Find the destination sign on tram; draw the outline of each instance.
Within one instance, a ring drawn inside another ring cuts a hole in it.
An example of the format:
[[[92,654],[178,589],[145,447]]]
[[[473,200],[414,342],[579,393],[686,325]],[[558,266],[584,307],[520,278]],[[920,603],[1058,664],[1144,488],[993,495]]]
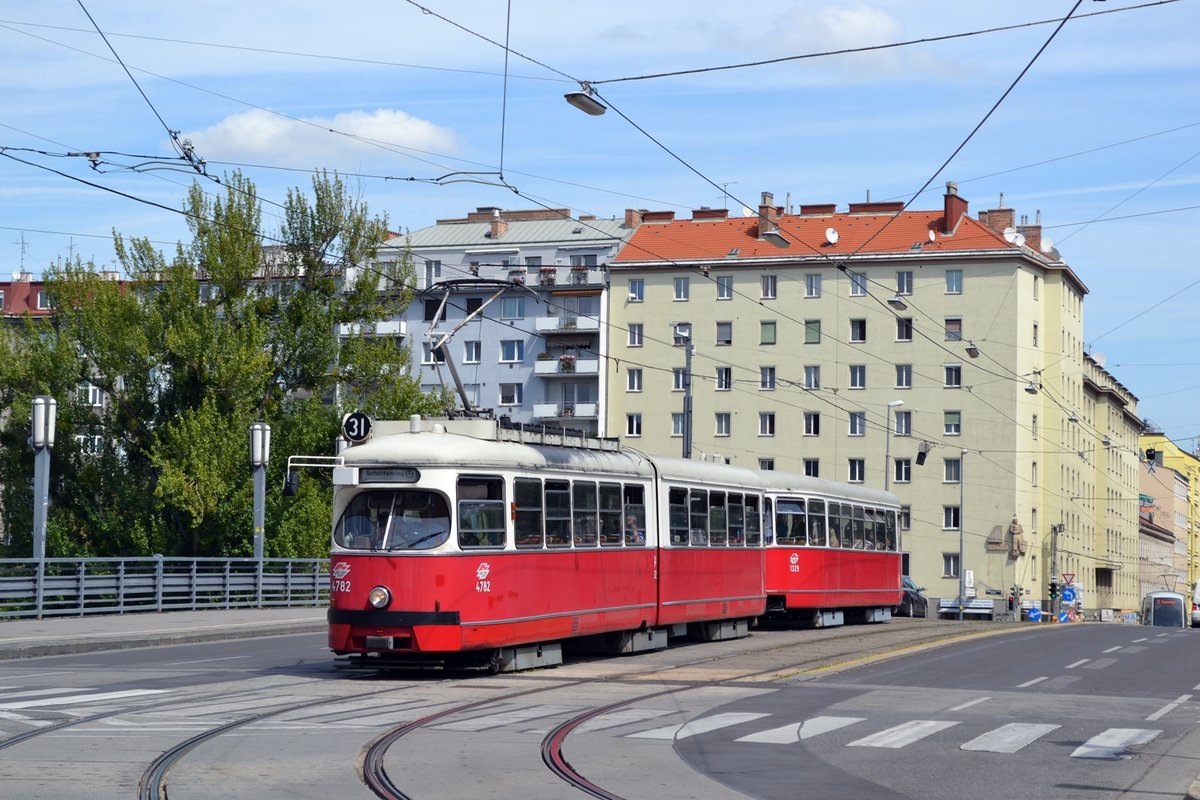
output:
[[[388,467],[390,468],[361,468],[359,477],[360,483],[416,483],[420,477],[418,469],[408,468]]]

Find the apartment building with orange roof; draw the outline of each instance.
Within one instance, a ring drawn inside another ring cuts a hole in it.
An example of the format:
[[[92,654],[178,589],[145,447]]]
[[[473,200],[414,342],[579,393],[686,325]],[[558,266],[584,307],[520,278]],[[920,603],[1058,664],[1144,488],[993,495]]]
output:
[[[607,391],[602,431],[648,452],[706,458],[889,489],[903,503],[906,570],[931,596],[954,605],[962,586],[971,612],[987,616],[1004,611],[1013,592],[1024,606],[1057,611],[1048,588],[1072,574],[1081,607],[1092,613],[1137,607],[1137,398],[1084,353],[1083,316],[1086,285],[1034,225],[1003,206],[970,216],[967,200],[949,182],[940,209],[908,210],[898,201],[782,207],[766,192],[759,207],[733,217],[724,209],[698,209],[686,220],[669,212],[644,212],[634,233],[609,265]]]

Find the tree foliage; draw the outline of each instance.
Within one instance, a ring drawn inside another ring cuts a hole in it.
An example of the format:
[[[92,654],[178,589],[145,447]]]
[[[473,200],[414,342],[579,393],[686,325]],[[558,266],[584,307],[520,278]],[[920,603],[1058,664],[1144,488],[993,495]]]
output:
[[[408,370],[410,352],[390,337],[341,336],[347,325],[366,325],[399,315],[412,300],[413,266],[408,258],[382,271],[373,265],[377,246],[388,237],[387,223],[350,194],[338,175],[315,174],[310,196],[297,189],[289,191],[279,232],[267,234],[253,184],[237,172],[225,179],[223,192],[212,198],[194,183],[184,204],[192,239],[168,257],[145,240],[114,235],[118,258],[128,281],[104,280],[80,260],[49,271],[45,281],[57,308],[51,320],[32,320],[0,332],[0,468],[7,555],[31,553],[32,451],[26,442],[31,398],[45,394],[58,399],[58,432],[52,458],[48,556],[182,555],[235,556],[252,554],[252,485],[249,461],[249,426],[263,420],[272,426],[265,546],[268,557],[317,557],[327,552],[331,500],[325,480],[307,480],[296,498],[279,497],[288,454],[330,454],[343,407],[391,417],[437,413],[447,406],[445,394],[424,394]],[[103,406],[92,406],[87,384],[103,391]]]

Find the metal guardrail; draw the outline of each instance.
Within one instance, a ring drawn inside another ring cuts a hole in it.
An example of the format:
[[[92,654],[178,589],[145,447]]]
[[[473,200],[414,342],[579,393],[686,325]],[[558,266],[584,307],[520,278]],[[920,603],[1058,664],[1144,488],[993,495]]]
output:
[[[329,603],[329,563],[327,559],[243,559],[146,557],[110,559],[0,559],[0,620],[16,618],[259,607],[318,607]]]

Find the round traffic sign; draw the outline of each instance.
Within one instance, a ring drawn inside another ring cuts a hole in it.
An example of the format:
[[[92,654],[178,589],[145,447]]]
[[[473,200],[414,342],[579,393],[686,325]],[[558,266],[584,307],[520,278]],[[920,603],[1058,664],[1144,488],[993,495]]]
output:
[[[349,441],[356,444],[363,442],[370,436],[372,425],[371,419],[364,413],[356,411],[346,415],[343,421],[342,432],[345,438]]]
[[[1061,598],[1066,603],[1074,603],[1076,599],[1076,589],[1072,586],[1067,586],[1061,589]]]
[[[1028,620],[1035,622],[1039,622],[1042,614],[1041,609],[1036,607],[1033,607],[1028,610]]]

